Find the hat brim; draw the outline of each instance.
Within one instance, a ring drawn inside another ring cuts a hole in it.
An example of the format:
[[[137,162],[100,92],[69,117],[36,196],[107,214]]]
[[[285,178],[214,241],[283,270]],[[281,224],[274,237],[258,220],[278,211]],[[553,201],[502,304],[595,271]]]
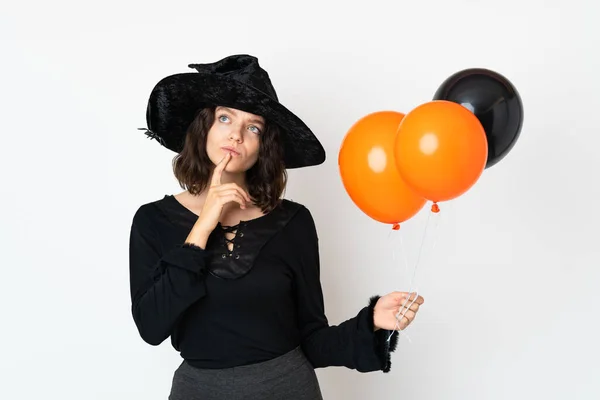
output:
[[[187,130],[199,109],[210,106],[223,106],[237,109],[261,116],[271,123],[275,123],[280,128],[284,150],[284,166],[289,169],[318,165],[323,163],[326,157],[324,148],[315,135],[302,120],[278,101],[258,89],[235,80],[202,73],[183,73],[166,77],[157,84],[150,95],[147,111],[148,128],[158,137],[163,145],[173,151],[178,152],[182,150]]]

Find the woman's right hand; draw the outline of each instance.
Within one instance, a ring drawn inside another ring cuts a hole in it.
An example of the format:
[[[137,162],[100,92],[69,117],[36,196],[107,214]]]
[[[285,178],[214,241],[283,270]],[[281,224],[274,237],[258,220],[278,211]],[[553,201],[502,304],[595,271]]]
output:
[[[247,203],[251,203],[252,201],[248,193],[238,185],[234,183],[230,183],[222,184],[221,179],[224,170],[231,158],[231,154],[227,152],[224,158],[216,166],[212,176],[210,186],[204,204],[196,224],[201,232],[205,232],[208,236],[216,227],[224,207],[227,203],[234,202],[238,203],[243,210]]]

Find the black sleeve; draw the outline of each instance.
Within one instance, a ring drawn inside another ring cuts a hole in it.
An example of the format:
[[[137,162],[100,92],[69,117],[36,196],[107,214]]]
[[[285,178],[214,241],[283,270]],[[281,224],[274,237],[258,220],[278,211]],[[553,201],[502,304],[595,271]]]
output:
[[[133,218],[130,234],[129,257],[130,279],[130,287],[133,319],[143,340],[152,345],[158,345],[168,338],[179,317],[188,307],[206,294],[204,278],[206,273],[205,252],[202,248],[189,244],[182,244],[161,255],[157,234],[148,214],[148,206],[141,206]]]
[[[389,341],[391,331],[383,330],[374,331],[373,310],[379,296],[373,296],[365,307],[354,317],[336,326],[329,326],[324,310],[324,303],[320,275],[320,265],[318,243],[318,238],[313,218],[307,208],[302,208],[291,222],[292,247],[298,250],[296,254],[298,272],[295,286],[298,304],[298,313],[302,339],[302,347],[307,357],[314,367],[342,366],[364,372],[378,371],[389,372],[391,367],[390,354],[396,348],[398,332],[394,333]]]

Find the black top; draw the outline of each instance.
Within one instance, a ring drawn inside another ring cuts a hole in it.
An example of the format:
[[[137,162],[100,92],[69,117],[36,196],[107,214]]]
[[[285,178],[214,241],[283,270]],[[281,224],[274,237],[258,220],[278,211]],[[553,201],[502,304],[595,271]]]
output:
[[[233,251],[227,247],[224,228],[220,223],[210,236],[205,250],[184,242],[198,217],[171,195],[167,195],[162,199],[142,205],[133,216],[130,239],[130,279],[133,317],[142,339],[157,346],[170,336],[172,345],[192,365],[201,368],[227,368],[270,360],[300,346],[314,367],[343,366],[364,372],[377,370],[390,371],[389,352],[395,349],[397,332],[388,343],[389,330],[373,331],[373,308],[378,297],[374,296],[356,316],[336,326],[329,326],[325,313],[320,277],[318,238],[313,219],[308,209],[297,203],[285,200],[271,212],[261,217],[237,224]]]

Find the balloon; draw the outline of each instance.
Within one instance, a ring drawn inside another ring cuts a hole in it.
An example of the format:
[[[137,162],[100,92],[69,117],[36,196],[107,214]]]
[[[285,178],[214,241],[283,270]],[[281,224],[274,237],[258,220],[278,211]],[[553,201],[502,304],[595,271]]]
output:
[[[435,203],[456,198],[468,190],[479,178],[484,170],[487,157],[487,144],[484,129],[474,114],[462,106],[449,101],[432,101],[419,106],[407,114],[400,124],[395,144],[395,157],[398,170],[405,181],[416,193]]]
[[[426,203],[425,199],[411,191],[399,174],[394,161],[394,142],[398,126],[405,114],[391,111],[380,111],[368,115],[362,118],[353,125],[344,138],[339,153],[338,162],[341,178],[344,186],[352,201],[366,214],[375,220],[383,223],[398,224],[407,220],[414,216]]]
[[[488,158],[486,164],[487,169],[502,160],[511,151],[520,135],[524,116],[523,105],[519,94],[510,81],[503,76],[493,71],[479,68],[474,68],[457,72],[445,80],[436,92],[433,99],[451,101],[463,105],[475,114],[484,128],[488,144]]]

